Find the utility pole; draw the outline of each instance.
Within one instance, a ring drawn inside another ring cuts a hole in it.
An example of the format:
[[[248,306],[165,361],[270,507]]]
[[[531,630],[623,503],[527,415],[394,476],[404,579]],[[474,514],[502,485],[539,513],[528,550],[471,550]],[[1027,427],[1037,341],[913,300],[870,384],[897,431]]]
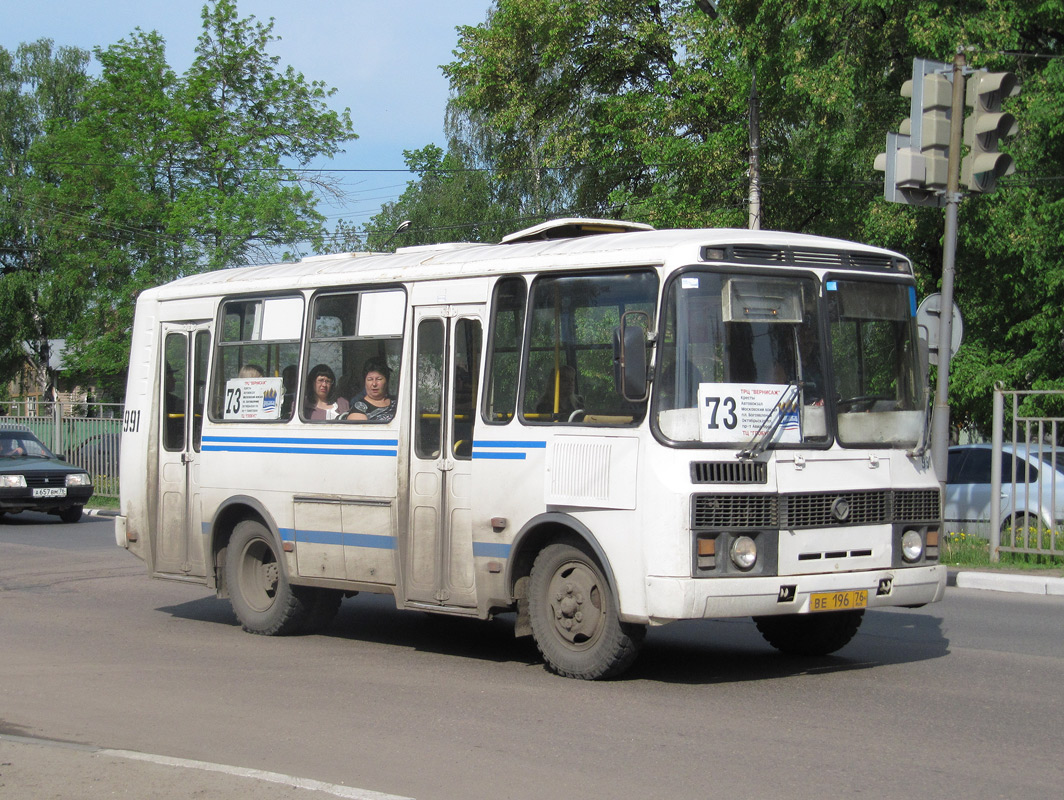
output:
[[[954,277],[959,207],[961,197],[959,184],[965,96],[964,72],[966,64],[964,53],[958,50],[954,57],[952,79],[952,99],[945,216],[944,245],[941,286],[941,310],[939,321],[939,335],[940,351],[932,423],[932,457],[935,470],[941,484],[945,485],[949,442],[949,411],[948,396]]]
[[[756,81],[756,66],[751,67],[752,74],[751,89],[749,100],[749,143],[750,151],[749,174],[750,181],[749,188],[749,214],[748,229],[758,231],[761,227],[761,188],[759,159],[760,161],[759,102]]]

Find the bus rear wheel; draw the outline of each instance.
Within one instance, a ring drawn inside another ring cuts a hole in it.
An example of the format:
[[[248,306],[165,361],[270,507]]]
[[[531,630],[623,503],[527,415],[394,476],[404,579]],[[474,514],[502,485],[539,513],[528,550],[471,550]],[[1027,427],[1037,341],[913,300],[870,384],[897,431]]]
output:
[[[255,520],[245,520],[236,525],[227,548],[225,564],[227,585],[233,609],[244,630],[252,633],[264,635],[286,635],[302,631],[312,611],[312,605],[290,586],[277,556],[272,537],[264,525]]]
[[[864,609],[810,614],[754,617],[755,624],[766,641],[776,649],[788,655],[805,656],[822,656],[830,654],[842,648],[854,637],[863,619]]]
[[[645,626],[620,622],[616,600],[601,568],[585,546],[556,543],[545,548],[537,556],[532,568],[529,589],[529,615],[534,639],[549,669],[562,676],[591,680],[616,677],[629,667],[635,659],[645,635]]]

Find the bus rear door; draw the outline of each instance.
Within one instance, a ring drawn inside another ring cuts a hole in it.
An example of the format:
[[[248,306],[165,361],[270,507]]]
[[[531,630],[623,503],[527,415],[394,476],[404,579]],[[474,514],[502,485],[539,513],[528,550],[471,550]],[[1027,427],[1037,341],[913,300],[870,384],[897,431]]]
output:
[[[152,530],[153,572],[160,577],[189,576],[204,577],[206,565],[201,533],[202,517],[199,493],[199,460],[210,342],[210,333],[207,321],[188,324],[163,323],[163,353],[160,397],[158,519]]]

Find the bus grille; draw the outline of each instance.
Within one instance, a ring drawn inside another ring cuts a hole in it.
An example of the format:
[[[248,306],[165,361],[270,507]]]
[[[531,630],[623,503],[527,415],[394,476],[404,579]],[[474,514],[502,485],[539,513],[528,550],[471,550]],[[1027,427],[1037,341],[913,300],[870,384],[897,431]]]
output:
[[[902,490],[894,492],[894,520],[900,522],[933,521],[940,519],[940,492],[936,489],[923,489],[921,490]]]
[[[828,527],[842,524],[849,525],[879,524],[890,521],[889,493],[885,491],[867,492],[837,492],[781,496],[783,508],[781,515],[783,528]]]
[[[695,462],[691,463],[692,475],[692,482],[702,484],[727,483],[752,484],[765,484],[767,480],[767,465],[763,462],[749,462],[731,461],[729,462]]]
[[[940,503],[938,490],[924,490],[833,492],[785,495],[765,494],[700,494],[692,496],[692,525],[695,530],[780,528],[787,529],[816,528],[940,520]]]
[[[778,528],[778,504],[776,495],[768,494],[741,495],[737,494],[715,494],[693,496],[693,525],[694,529],[741,528]]]

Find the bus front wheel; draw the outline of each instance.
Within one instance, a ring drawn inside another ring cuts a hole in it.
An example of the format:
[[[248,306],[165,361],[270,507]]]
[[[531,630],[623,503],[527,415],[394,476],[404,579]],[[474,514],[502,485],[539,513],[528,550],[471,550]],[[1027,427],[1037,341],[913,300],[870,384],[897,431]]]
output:
[[[645,626],[620,622],[616,600],[601,568],[586,547],[557,543],[548,546],[538,554],[532,568],[529,589],[529,615],[534,639],[549,669],[562,676],[591,680],[615,677],[629,667],[636,657],[645,634]]]
[[[788,655],[807,656],[824,656],[839,650],[849,642],[857,632],[863,617],[864,609],[797,615],[767,616],[754,618],[757,627],[765,640],[776,649]]]
[[[266,527],[256,520],[244,520],[235,527],[227,548],[225,564],[227,584],[233,609],[244,630],[252,633],[264,635],[284,635],[302,631],[312,608],[289,584],[277,556],[272,538]]]

